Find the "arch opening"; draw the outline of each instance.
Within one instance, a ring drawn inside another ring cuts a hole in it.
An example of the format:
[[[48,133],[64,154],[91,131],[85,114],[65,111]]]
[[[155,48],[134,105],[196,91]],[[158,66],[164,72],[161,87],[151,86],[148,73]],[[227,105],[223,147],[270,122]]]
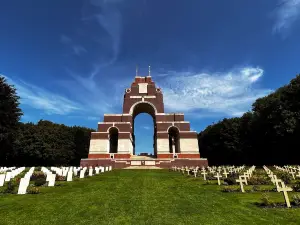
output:
[[[148,127],[147,128],[145,128],[149,130],[144,130],[144,132],[139,133],[138,137],[139,136],[144,134],[145,135],[149,135],[149,136],[153,135],[153,142],[152,140],[153,145],[152,149],[153,155],[152,153],[147,156],[157,157],[157,149],[156,145],[157,141],[156,135],[157,131],[156,126],[156,120],[155,118],[156,110],[155,106],[150,103],[146,102],[140,102],[134,105],[133,105],[130,111],[132,115],[132,120],[133,127],[132,127],[133,147],[133,154],[135,155],[137,154],[136,149],[136,133],[135,135],[136,127],[136,123],[135,121],[137,116],[141,114],[147,114],[151,116],[152,118],[152,124],[148,123]],[[148,119],[144,116],[146,115],[141,115],[142,119],[146,120]],[[140,154],[141,153],[141,149],[138,149]],[[143,153],[147,153],[143,151],[142,151]],[[152,131],[154,132],[152,134],[151,130]],[[147,137],[146,140],[147,142]]]
[[[174,154],[176,153],[180,153],[180,138],[179,129],[177,127],[173,126],[168,129],[169,145],[169,152]]]
[[[109,153],[117,153],[118,151],[118,140],[119,132],[117,128],[115,127],[111,127],[109,130]]]

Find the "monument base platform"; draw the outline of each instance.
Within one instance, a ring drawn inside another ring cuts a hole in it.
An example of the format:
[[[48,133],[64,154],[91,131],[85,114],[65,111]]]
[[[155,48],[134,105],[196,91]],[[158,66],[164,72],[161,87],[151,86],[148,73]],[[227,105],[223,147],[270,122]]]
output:
[[[197,166],[202,167],[206,167],[208,166],[208,162],[206,158],[189,158],[181,159],[183,158],[170,159],[152,158],[147,157],[139,159],[137,158],[127,159],[129,158],[121,159],[99,158],[93,158],[81,159],[80,166],[84,167],[95,166],[111,166],[115,169],[121,169],[133,166],[136,168],[140,166],[141,168],[147,166],[152,166],[161,168],[166,169],[173,167],[171,166],[183,167],[181,166],[195,167]]]

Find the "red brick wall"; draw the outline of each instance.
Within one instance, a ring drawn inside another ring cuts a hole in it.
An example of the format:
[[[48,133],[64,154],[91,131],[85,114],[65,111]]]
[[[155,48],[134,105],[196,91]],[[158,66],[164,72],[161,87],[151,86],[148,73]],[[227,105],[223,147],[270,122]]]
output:
[[[178,158],[200,158],[200,154],[190,154],[178,153]]]
[[[174,125],[179,128],[180,131],[190,131],[190,123],[189,122],[187,123],[176,123],[175,121]]]
[[[110,158],[110,154],[88,154],[88,158],[96,158],[94,159],[101,158]]]
[[[113,126],[113,122],[112,122],[108,124],[98,124],[98,132],[106,132],[109,130],[107,129]]]
[[[126,158],[130,158],[131,155],[129,154],[115,154],[114,157],[115,159],[119,159],[124,158],[125,159]]]
[[[121,122],[122,116],[120,115],[117,116],[113,115],[105,115],[104,117],[104,121],[102,122]]]
[[[173,158],[173,154],[157,154],[157,158],[159,159],[160,158]]]
[[[193,139],[196,138],[197,140],[197,133],[192,131],[190,132],[180,132],[180,138],[189,138]]]

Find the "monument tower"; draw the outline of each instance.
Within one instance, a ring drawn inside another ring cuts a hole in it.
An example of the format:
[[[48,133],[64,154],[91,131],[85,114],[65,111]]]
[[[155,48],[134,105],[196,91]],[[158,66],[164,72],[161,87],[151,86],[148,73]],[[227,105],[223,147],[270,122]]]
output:
[[[150,67],[148,76],[142,77],[137,74],[130,88],[125,89],[123,104],[123,110],[122,114],[104,114],[103,122],[99,122],[97,132],[92,132],[91,136],[89,153],[87,159],[81,159],[81,166],[111,165],[118,168],[121,168],[132,165],[154,165],[162,167],[169,167],[175,165],[207,166],[207,159],[201,159],[198,145],[197,132],[190,130],[190,123],[184,120],[184,113],[165,113],[164,109],[163,96],[162,90],[156,86],[150,77]],[[147,113],[152,116],[154,127],[154,142],[153,146],[154,150],[154,158],[141,158],[135,157],[135,146],[134,123],[135,117],[141,113]]]

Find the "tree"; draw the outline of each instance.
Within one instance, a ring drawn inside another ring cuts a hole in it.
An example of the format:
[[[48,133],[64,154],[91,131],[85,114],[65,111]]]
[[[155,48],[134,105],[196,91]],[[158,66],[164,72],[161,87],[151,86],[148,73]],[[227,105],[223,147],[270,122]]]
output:
[[[297,75],[296,78],[292,79],[288,85],[281,87],[269,95],[258,99],[253,103],[251,112],[247,112],[241,118],[225,119],[208,127],[198,135],[200,151],[202,156],[207,158],[211,164],[224,164],[228,163],[243,164],[251,164],[262,165],[267,164],[271,165],[276,164],[282,165],[287,164],[297,164],[299,160],[300,154],[299,148],[300,144],[300,75]]]
[[[0,75],[0,165],[9,165],[12,157],[12,146],[17,128],[18,127],[18,123],[20,119],[23,114],[21,109],[19,107],[19,98],[16,93],[16,90],[14,86],[8,84],[6,78]]]

